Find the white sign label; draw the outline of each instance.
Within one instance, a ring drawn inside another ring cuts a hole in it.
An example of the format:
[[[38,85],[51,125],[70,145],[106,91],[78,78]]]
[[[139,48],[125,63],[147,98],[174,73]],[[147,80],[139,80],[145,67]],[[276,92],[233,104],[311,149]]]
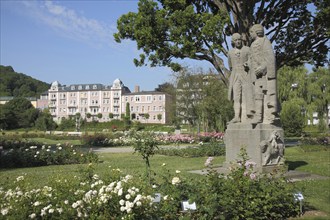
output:
[[[192,210],[196,210],[197,208],[196,209],[196,204],[195,202],[191,203],[188,202],[190,201],[182,201],[182,210],[185,211]]]

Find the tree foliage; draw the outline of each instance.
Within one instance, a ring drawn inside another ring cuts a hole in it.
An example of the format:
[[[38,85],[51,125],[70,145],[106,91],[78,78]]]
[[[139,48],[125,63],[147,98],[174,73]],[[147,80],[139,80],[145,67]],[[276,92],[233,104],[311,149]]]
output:
[[[10,66],[4,66],[0,65],[0,96],[4,96],[27,97],[39,97],[41,93],[48,90],[50,86],[50,85],[41,81],[32,78],[32,77],[25,75],[21,73],[16,73],[12,67]]]
[[[39,116],[35,122],[35,126],[37,129],[42,131],[53,130],[57,127],[57,125],[53,120],[53,118],[50,113],[48,109],[45,109]]]
[[[180,121],[188,123],[191,125],[202,125],[205,131],[211,130],[220,131],[224,131],[226,123],[233,117],[232,103],[227,98],[227,90],[225,84],[220,80],[218,75],[211,72],[207,74],[200,70],[193,71],[188,69],[183,69],[177,76],[177,93],[176,97],[177,107],[177,116]]]
[[[160,92],[166,93],[166,94],[170,95],[170,100],[172,101],[167,101],[166,103],[166,107],[164,108],[168,109],[168,113],[167,120],[172,124],[178,124],[178,122],[176,116],[176,89],[174,83],[170,82],[166,82],[164,83],[157,86],[159,87],[155,88],[155,91]]]
[[[1,114],[0,115],[0,127],[3,129],[7,129],[26,128],[33,127],[36,119],[37,119],[39,115],[39,111],[33,107],[33,106],[30,101],[24,98],[20,97],[11,100],[5,104],[4,105],[0,105]]]
[[[206,81],[207,80],[202,89],[202,99],[199,108],[200,116],[204,127],[204,131],[212,130],[213,131],[224,131],[226,127],[227,122],[233,117],[233,109],[232,104],[227,98],[227,94],[228,92],[223,82],[218,79],[218,75],[211,74],[206,77]]]
[[[317,112],[319,117],[322,121],[324,118],[328,124],[329,120],[329,109],[328,109],[330,102],[330,69],[322,68],[318,68],[313,71],[309,76],[308,74],[308,84],[307,89],[308,93],[307,100],[309,104],[309,112]]]
[[[319,68],[315,69],[310,73],[303,67],[282,67],[278,72],[278,90],[279,100],[282,105],[282,109],[281,114],[282,115],[284,110],[283,107],[284,103],[289,102],[295,103],[300,110],[300,115],[302,114],[313,123],[313,114],[317,113],[321,124],[325,121],[329,121],[328,115],[329,115],[328,108],[330,101],[330,68]],[[294,120],[296,117],[288,117],[287,120]]]
[[[302,130],[304,126],[304,117],[301,111],[301,107],[300,106],[303,102],[303,100],[299,99],[293,99],[289,101],[285,101],[282,106],[281,116],[281,120],[286,137],[287,136],[300,136],[302,132]]]
[[[149,61],[151,66],[161,65],[170,67],[174,70],[181,70],[177,60],[187,58],[207,61],[212,64],[219,74],[223,82],[228,83],[229,72],[224,65],[223,55],[227,57],[228,47],[227,37],[236,32],[242,34],[245,45],[250,45],[249,28],[255,23],[261,23],[266,29],[266,35],[275,45],[277,64],[279,68],[285,65],[298,66],[306,62],[312,63],[317,66],[322,66],[327,60],[329,29],[328,19],[330,6],[328,1],[321,0],[315,1],[307,0],[303,1],[299,0],[286,1],[282,0],[255,0],[251,1],[231,0],[214,0],[210,1],[192,0],[140,0],[138,4],[138,13],[130,12],[121,16],[117,22],[118,32],[113,35],[118,43],[125,39],[136,41],[138,49],[142,51],[139,58],[133,61],[138,66],[146,65]]]

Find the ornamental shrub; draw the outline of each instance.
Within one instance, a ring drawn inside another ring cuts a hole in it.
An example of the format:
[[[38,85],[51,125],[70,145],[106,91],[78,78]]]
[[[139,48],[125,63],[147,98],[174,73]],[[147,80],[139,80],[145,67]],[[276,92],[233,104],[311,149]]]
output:
[[[286,136],[290,137],[291,136],[301,136],[303,128],[304,128],[304,117],[302,114],[301,109],[301,105],[299,105],[299,103],[294,100],[289,100],[291,101],[287,101],[282,104],[282,109],[280,115],[281,120],[283,127],[285,135]]]
[[[98,162],[98,157],[95,153],[89,152],[82,152],[77,149],[73,146],[66,145],[62,145],[58,144],[57,146],[37,146],[21,147],[13,149],[5,150],[0,154],[0,168],[25,167],[31,167],[51,165],[76,164],[94,162]]]
[[[214,142],[213,140],[213,142],[197,145],[199,146],[195,146],[180,148],[160,148],[156,153],[158,154],[170,156],[191,157],[215,156],[221,156],[225,155],[225,146],[218,142]]]
[[[279,177],[279,173],[267,174],[259,174],[254,171],[255,163],[249,160],[246,151],[242,149],[241,154],[242,159],[234,164],[233,163],[229,175],[220,175],[212,169],[212,164],[208,164],[210,171],[202,193],[206,195],[201,203],[201,212],[210,216],[212,220],[214,218],[227,219],[285,219],[299,214],[299,204],[295,201],[294,194],[296,191],[294,184],[288,181],[283,177]]]

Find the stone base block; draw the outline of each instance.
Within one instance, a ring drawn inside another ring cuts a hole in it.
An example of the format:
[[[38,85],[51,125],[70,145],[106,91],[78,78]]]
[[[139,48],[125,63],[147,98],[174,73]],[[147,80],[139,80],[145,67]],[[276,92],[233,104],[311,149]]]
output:
[[[257,163],[256,171],[261,172],[265,172],[266,168],[263,170],[263,160],[265,159],[260,145],[262,141],[268,141],[273,132],[276,131],[279,135],[282,143],[284,143],[284,133],[281,127],[269,124],[259,124],[255,125],[246,123],[239,123],[235,124],[229,124],[225,133],[224,139],[226,147],[226,161],[225,166],[229,166],[231,162],[235,162],[240,159],[238,155],[239,155],[241,148],[245,148],[249,157],[250,157],[250,161]]]

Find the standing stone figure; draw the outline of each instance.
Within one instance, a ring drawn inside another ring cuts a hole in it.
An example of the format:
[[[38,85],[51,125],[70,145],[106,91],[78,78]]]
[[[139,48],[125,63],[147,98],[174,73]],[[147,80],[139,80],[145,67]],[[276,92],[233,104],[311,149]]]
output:
[[[234,101],[234,111],[235,115],[233,119],[228,123],[238,123],[247,121],[249,117],[253,116],[253,92],[251,78],[246,67],[248,61],[249,55],[249,47],[243,46],[242,38],[240,34],[234,33],[231,38],[233,49],[229,50],[228,57],[228,62],[231,73],[229,81],[229,86],[228,99]]]
[[[255,113],[254,118],[252,123],[255,124],[261,123],[268,124],[274,124],[277,114],[277,110],[278,102],[277,104],[276,85],[276,76],[275,55],[273,51],[271,43],[264,34],[264,30],[263,26],[259,24],[254,24],[250,29],[250,35],[253,40],[251,45],[250,50],[249,66],[250,72],[254,86],[255,98]]]

